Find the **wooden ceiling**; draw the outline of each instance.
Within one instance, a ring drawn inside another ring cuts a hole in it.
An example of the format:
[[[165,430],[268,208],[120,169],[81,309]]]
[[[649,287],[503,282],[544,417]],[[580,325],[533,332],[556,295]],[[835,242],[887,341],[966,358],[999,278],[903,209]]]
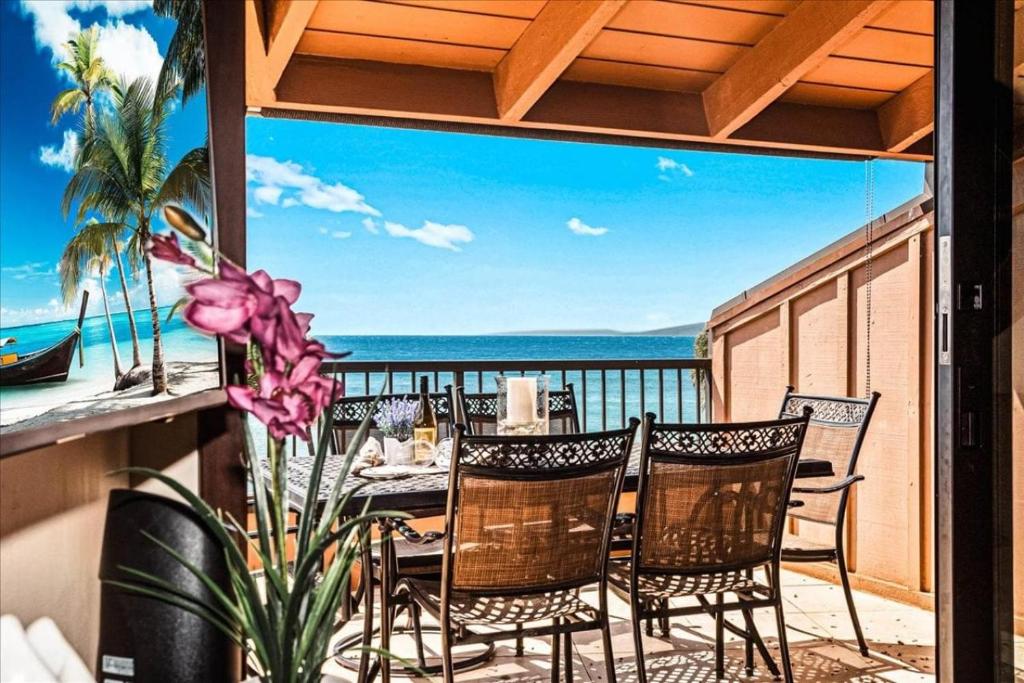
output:
[[[426,120],[440,125],[469,124],[646,138],[688,144],[772,149],[800,153],[930,159],[933,122],[933,5],[931,0],[445,0],[247,0],[247,104],[268,114],[285,109],[296,116],[334,114]]]

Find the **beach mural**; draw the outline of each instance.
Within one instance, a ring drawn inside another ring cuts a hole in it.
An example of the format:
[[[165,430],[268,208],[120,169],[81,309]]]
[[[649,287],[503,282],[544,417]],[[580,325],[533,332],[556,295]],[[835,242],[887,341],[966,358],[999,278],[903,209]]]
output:
[[[29,72],[5,78],[0,104],[4,112],[0,232],[0,434],[181,397],[218,386],[217,344],[186,326],[175,310],[188,276],[176,266],[152,259],[146,248],[153,235],[170,231],[164,216],[167,207],[183,207],[202,221],[209,214],[211,202],[202,75],[199,15],[185,3],[156,0],[150,3],[33,4],[3,5],[2,61]],[[31,78],[31,88],[18,89],[19,81]]]

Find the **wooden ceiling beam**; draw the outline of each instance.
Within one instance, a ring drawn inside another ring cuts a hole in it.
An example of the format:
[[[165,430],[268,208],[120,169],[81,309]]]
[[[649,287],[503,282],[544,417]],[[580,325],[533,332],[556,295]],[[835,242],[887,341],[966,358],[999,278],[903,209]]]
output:
[[[796,151],[814,154],[888,157],[921,160],[930,159],[930,153],[914,149],[893,153],[885,148],[875,111],[775,102],[726,141],[716,141],[710,137],[700,94],[565,81],[556,81],[521,120],[511,122],[500,119],[495,105],[490,74],[485,72],[295,55],[277,87],[275,107],[305,112],[313,119],[317,112],[362,116],[389,117],[494,126],[505,126],[696,143]]]
[[[499,63],[494,72],[494,93],[500,118],[505,121],[519,121],[625,4],[626,0],[559,0],[555,2],[548,2]]]
[[[901,152],[933,131],[934,127],[934,72],[930,71],[925,75],[881,105],[878,110],[879,125],[886,148],[891,152]]]
[[[247,60],[252,60],[253,67],[247,69],[247,83],[261,99],[273,101],[274,91],[298,44],[320,0],[249,0],[249,20],[254,21],[259,31],[247,31]]]
[[[893,4],[893,0],[830,0],[826,2],[806,1],[799,5],[768,34],[742,56],[723,74],[703,91],[703,101],[711,137],[720,140],[727,138],[757,115],[872,20]]]

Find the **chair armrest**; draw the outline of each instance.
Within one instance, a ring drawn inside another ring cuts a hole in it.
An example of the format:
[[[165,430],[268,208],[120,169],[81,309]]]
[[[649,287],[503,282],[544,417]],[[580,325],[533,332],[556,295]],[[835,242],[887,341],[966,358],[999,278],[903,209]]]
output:
[[[405,519],[397,518],[391,518],[381,521],[386,530],[398,532],[407,542],[417,545],[425,545],[439,541],[445,538],[444,532],[434,531],[429,531],[422,534],[407,524]]]
[[[847,477],[829,486],[821,487],[798,487],[794,486],[792,490],[794,493],[807,494],[824,494],[837,492],[842,490],[851,486],[856,482],[864,480],[864,476],[859,474]]]

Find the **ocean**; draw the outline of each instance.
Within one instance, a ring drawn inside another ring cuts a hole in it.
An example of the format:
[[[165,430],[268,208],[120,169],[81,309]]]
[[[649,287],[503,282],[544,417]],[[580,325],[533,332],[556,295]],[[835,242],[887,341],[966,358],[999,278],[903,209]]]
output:
[[[323,335],[319,337],[332,352],[352,351],[351,361],[446,360],[540,360],[677,359],[693,357],[693,337],[665,336],[355,336]],[[107,325],[103,316],[88,317],[83,326],[85,366],[80,367],[76,356],[66,383],[0,388],[0,410],[36,413],[68,401],[79,400],[111,389],[114,377]],[[682,418],[696,418],[696,394],[689,372],[683,372],[681,386],[675,371],[666,372],[659,403],[658,371],[648,371],[644,379],[645,406],[640,406],[640,375],[632,370],[621,385],[618,372],[608,373],[602,404],[599,372],[587,373],[587,422],[591,429],[604,418],[610,428],[618,423],[623,399],[629,415],[640,415],[646,410],[661,411],[671,420],[680,415],[678,397],[682,394]],[[217,354],[215,341],[193,331],[177,316],[169,322],[162,322],[165,357],[168,362],[216,361]],[[16,336],[20,353],[43,349],[57,342],[74,329],[74,320],[0,329],[0,337]],[[121,313],[112,316],[123,368],[128,369],[132,360],[127,314]],[[346,389],[349,394],[375,393],[385,380],[383,374],[372,374],[368,386],[362,373],[348,377]],[[149,311],[135,311],[144,364],[150,363],[152,350]],[[494,391],[494,372],[486,372],[466,377],[468,391]],[[414,390],[409,374],[395,375],[392,390],[398,392]],[[579,371],[568,371],[565,380],[574,384],[581,406],[583,378]],[[552,388],[561,387],[561,373],[552,374]],[[438,377],[440,385],[453,381],[451,375]]]
[[[80,366],[77,350],[66,382],[6,387],[0,387],[0,424],[7,425],[70,402],[83,400],[112,389],[115,378],[109,334],[105,317],[100,315],[86,318],[83,325],[84,366]],[[215,341],[192,330],[177,316],[169,322],[165,321],[169,308],[160,311],[165,360],[169,362],[216,362],[218,355]],[[0,338],[15,337],[18,341],[14,347],[21,355],[47,348],[56,343],[73,331],[76,320],[62,321],[15,327],[0,327]],[[127,314],[123,312],[111,315],[123,371],[132,366],[132,348]],[[152,328],[149,310],[135,310],[134,316],[139,336],[143,364],[148,365],[152,362]]]
[[[694,357],[694,337],[674,336],[528,336],[503,335],[475,336],[329,336],[319,337],[332,352],[351,351],[350,361],[513,360],[594,360],[683,359]],[[620,427],[624,407],[627,421],[630,416],[640,417],[646,412],[654,412],[668,421],[697,421],[697,395],[692,373],[667,370],[660,374],[657,369],[644,372],[641,392],[641,373],[635,370],[627,371],[624,380],[617,370],[606,373],[603,396],[600,370],[588,371],[585,384],[581,370],[570,370],[565,373],[565,381],[574,385],[578,405],[588,429]],[[346,376],[346,393],[350,395],[376,393],[386,380],[383,374],[371,374],[368,384],[362,372]],[[475,372],[464,377],[468,392],[494,392],[496,373],[484,371],[479,377]],[[392,391],[396,393],[414,391],[413,378],[407,373],[395,373],[392,379]],[[562,373],[554,372],[550,380],[552,390],[562,387]],[[437,384],[441,387],[454,381],[450,373],[440,373]]]

